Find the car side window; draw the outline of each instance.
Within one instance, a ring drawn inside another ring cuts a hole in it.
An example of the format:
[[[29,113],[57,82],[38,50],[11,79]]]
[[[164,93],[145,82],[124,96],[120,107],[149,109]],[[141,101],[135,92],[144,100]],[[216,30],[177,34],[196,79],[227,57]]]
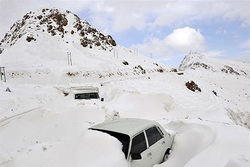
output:
[[[146,150],[147,148],[145,137],[144,132],[143,132],[139,134],[133,138],[132,143],[131,154],[139,154]]]
[[[163,138],[162,134],[160,133],[158,129],[154,126],[155,127],[152,127],[146,130],[147,140],[148,138],[149,146],[150,146],[157,142],[158,141],[162,138]]]

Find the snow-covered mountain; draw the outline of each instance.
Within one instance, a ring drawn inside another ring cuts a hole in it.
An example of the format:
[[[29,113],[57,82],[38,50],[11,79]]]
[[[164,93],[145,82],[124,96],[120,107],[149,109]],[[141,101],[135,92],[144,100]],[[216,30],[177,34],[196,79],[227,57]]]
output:
[[[250,93],[249,95],[250,84],[249,82],[250,76],[250,72],[249,63],[245,63],[237,61],[226,60],[222,60],[209,57],[198,53],[191,52],[185,56],[179,67],[179,72],[183,72],[188,76],[190,80],[194,80],[197,86],[204,84],[198,88],[202,91],[209,91],[221,99],[228,103],[224,104],[227,111],[229,117],[238,124],[250,128],[247,117],[250,117],[249,110]]]
[[[154,120],[162,124],[164,128],[175,131],[176,135],[171,155],[166,162],[155,166],[160,167],[172,166],[177,167],[249,167],[249,145],[250,111],[249,107],[250,95],[250,75],[249,64],[232,61],[220,60],[195,53],[189,53],[183,60],[178,70],[134,52],[117,44],[112,37],[99,31],[69,11],[54,9],[42,9],[35,12],[31,12],[25,15],[22,20],[14,24],[1,43],[0,66],[5,68],[7,82],[0,81],[0,167],[66,167],[70,166],[107,167],[128,167],[129,163],[125,159],[121,149],[121,143],[108,135],[88,130],[92,125],[112,119],[134,117]],[[83,87],[86,86],[99,87],[100,95],[105,101],[93,100],[75,100],[72,94],[65,95],[65,91],[73,87]]]
[[[90,48],[94,46],[102,48],[104,50],[108,49],[112,50],[116,43],[113,38],[109,35],[105,35],[91,26],[87,21],[83,21],[77,16],[69,11],[65,10],[51,9],[44,9],[34,12],[30,12],[23,16],[22,20],[15,22],[8,33],[6,33],[4,38],[1,42],[1,50],[2,52],[4,47],[9,47],[13,45],[22,38],[22,39],[26,39],[27,42],[35,42],[44,36],[49,35],[54,36],[58,38],[62,38],[65,43],[74,42],[78,43],[84,47],[90,47]]]
[[[250,77],[249,68],[249,63],[239,62],[240,61],[221,60],[217,59],[206,56],[203,55],[195,52],[191,52],[185,56],[179,67],[180,72],[181,71],[184,71],[188,69],[192,69],[194,70],[200,68],[208,70],[215,72],[222,72],[227,74],[242,75]]]
[[[80,76],[79,79],[88,77],[90,75],[94,75],[97,77],[110,77],[114,75],[135,75],[154,72],[162,72],[166,70],[167,66],[161,64],[130,50],[118,45],[110,35],[106,35],[94,28],[86,21],[80,20],[78,16],[66,10],[50,9],[42,9],[42,10],[27,13],[22,19],[14,24],[1,42],[0,45],[1,54],[0,55],[1,61],[0,65],[6,67],[6,70],[8,78],[12,78],[13,76],[20,76],[24,78],[27,83],[30,77],[33,81],[34,77],[38,79],[38,73],[42,75],[49,74],[56,74],[53,81],[60,82],[61,78],[67,75],[73,75]],[[33,71],[29,68],[32,67]],[[12,71],[18,69],[18,71]],[[28,67],[29,71],[26,70]]]

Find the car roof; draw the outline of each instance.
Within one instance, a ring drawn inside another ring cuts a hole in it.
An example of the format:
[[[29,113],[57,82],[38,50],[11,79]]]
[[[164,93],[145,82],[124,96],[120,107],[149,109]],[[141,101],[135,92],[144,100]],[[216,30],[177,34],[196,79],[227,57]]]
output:
[[[91,127],[90,129],[97,130],[106,131],[110,131],[125,134],[131,137],[140,132],[151,126],[158,125],[158,123],[154,121],[147,120],[134,118],[120,118],[122,119],[118,119],[110,121],[105,122]]]
[[[88,93],[99,93],[99,89],[96,87],[85,86],[83,87],[84,86],[81,86],[77,87],[72,87],[71,90],[73,93],[73,94]]]

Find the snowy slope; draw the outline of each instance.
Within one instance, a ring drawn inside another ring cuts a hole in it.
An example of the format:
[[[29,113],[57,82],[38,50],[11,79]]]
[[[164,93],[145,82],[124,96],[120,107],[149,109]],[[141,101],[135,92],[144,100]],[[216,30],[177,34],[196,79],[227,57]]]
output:
[[[216,96],[216,100],[225,108],[229,117],[236,123],[250,128],[250,121],[249,123],[250,112],[249,114],[250,109],[249,105],[250,99],[250,81],[249,83],[250,75],[250,68],[249,63],[245,63],[234,61],[224,60],[220,60],[209,57],[196,53],[188,53],[183,60],[179,68],[180,71],[184,70],[186,75],[192,80],[196,81],[197,84],[200,85],[202,92],[212,93]],[[208,98],[212,98],[209,95]]]
[[[223,60],[219,60],[211,57],[205,56],[201,54],[195,52],[191,52],[185,56],[179,67],[179,70],[182,71],[189,69],[195,70],[196,69],[206,69],[210,71],[216,72],[220,72],[228,74],[241,75],[249,77],[250,73],[249,63],[241,62],[237,61]]]
[[[114,75],[135,75],[147,72],[155,72],[170,69],[167,66],[161,67],[161,63],[157,63],[153,60],[133,52],[130,50],[116,44],[115,40],[109,35],[105,35],[96,29],[90,26],[88,22],[80,20],[79,17],[68,11],[55,9],[43,9],[38,11],[29,13],[24,16],[22,20],[14,24],[1,42],[0,48],[1,52],[0,57],[1,62],[0,65],[6,68],[8,78],[10,82],[13,77],[19,77],[20,82],[34,82],[33,78],[38,77],[37,79],[43,80],[44,84],[49,83],[62,83],[61,78],[73,75],[79,76],[78,79],[86,79],[90,75],[101,78],[106,77],[110,77]],[[54,79],[46,80],[42,77],[47,74]]]
[[[36,29],[35,23],[40,15],[50,15],[49,10],[32,12],[23,26],[22,37],[11,41],[11,37],[5,39],[1,45],[0,66],[6,66],[7,83],[0,81],[0,167],[67,167],[71,166],[104,167],[129,167],[121,150],[121,143],[110,136],[102,133],[88,130],[92,125],[113,119],[132,117],[156,120],[165,128],[177,132],[172,153],[167,162],[154,166],[159,167],[171,166],[178,167],[249,167],[249,157],[250,137],[249,128],[250,116],[249,103],[250,99],[249,80],[249,64],[242,64],[238,62],[226,62],[191,53],[185,57],[178,72],[172,72],[171,68],[165,65],[137,54],[121,46],[103,43],[103,47],[90,44],[86,47],[82,46],[80,32],[74,27],[77,17],[72,13],[62,10],[52,10],[64,14],[68,21],[66,26],[63,26],[64,30],[69,32],[74,29],[75,34],[67,33],[52,35],[46,31],[42,31],[48,24],[42,24],[40,28]],[[104,98],[104,102],[97,100],[74,100],[72,93],[65,97],[64,91],[73,86],[97,86],[100,91],[100,96]],[[185,84],[193,80],[202,91],[190,91]],[[68,65],[67,52],[71,52],[73,65]],[[27,36],[32,34],[37,39],[27,42]],[[24,29],[29,27],[30,21],[35,29]],[[81,21],[84,26],[91,26],[85,21]],[[87,41],[93,39],[89,33]],[[5,91],[8,86],[12,92]],[[53,26],[58,24],[51,21]],[[231,73],[231,67],[235,72]],[[224,68],[229,71],[220,70]],[[204,68],[206,64],[209,68]]]

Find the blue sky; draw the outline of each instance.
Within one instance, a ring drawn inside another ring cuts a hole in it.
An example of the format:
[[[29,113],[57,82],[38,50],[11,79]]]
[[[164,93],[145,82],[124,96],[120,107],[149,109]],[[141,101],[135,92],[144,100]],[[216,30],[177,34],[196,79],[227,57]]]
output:
[[[145,55],[159,60],[176,68],[185,55],[191,51],[198,52],[208,56],[216,57],[222,59],[230,59],[250,62],[250,0],[222,0],[218,1],[212,0],[93,0],[13,0],[0,0],[0,36],[3,37],[3,35],[15,21],[22,18],[22,16],[30,11],[45,7],[53,7],[67,9],[78,15],[81,19],[86,20],[94,27],[105,33],[113,36],[117,43],[128,48],[136,49],[141,53]]]

